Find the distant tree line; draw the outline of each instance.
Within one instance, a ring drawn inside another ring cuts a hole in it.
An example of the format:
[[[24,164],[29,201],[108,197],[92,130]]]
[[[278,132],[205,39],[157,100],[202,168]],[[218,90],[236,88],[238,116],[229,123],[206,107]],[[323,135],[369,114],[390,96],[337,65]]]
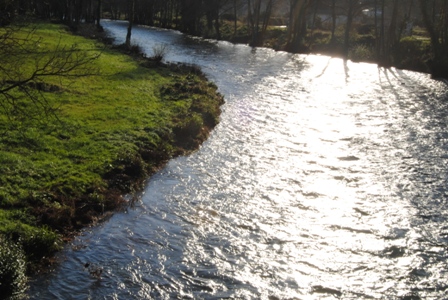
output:
[[[102,0],[0,0],[0,25],[4,26],[10,23],[16,18],[31,17],[37,17],[45,19],[59,20],[71,25],[75,25],[81,22],[87,22],[92,23],[96,21],[99,22],[101,15],[101,10]]]
[[[30,0],[0,0],[0,21],[2,25],[8,24],[15,16],[31,14],[43,18],[60,20],[74,27],[81,22],[99,23],[102,16],[114,19],[127,19],[131,23],[128,32],[128,43],[133,23],[168,28],[174,28],[193,35],[221,38],[221,28],[224,21],[233,21],[235,36],[237,31],[238,22],[243,22],[247,28],[247,42],[255,47],[263,44],[268,26],[276,19],[281,18],[287,27],[287,36],[284,49],[293,52],[307,52],[306,38],[310,30],[316,27],[321,20],[322,14],[327,16],[331,34],[330,46],[336,43],[335,32],[343,27],[343,41],[339,43],[342,55],[347,57],[351,44],[352,33],[354,25],[364,25],[368,13],[371,30],[374,36],[374,50],[377,61],[385,66],[390,65],[393,53],[396,53],[399,42],[412,24],[419,23],[425,27],[430,37],[433,66],[439,66],[438,61],[448,65],[448,0]]]

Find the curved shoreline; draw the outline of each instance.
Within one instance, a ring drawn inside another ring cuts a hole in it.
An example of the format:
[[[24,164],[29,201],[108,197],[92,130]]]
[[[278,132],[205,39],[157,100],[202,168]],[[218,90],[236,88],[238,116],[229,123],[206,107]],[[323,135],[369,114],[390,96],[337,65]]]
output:
[[[176,116],[171,128],[164,132],[160,133],[160,144],[156,145],[140,144],[137,150],[137,157],[121,159],[102,177],[108,184],[109,188],[103,191],[103,196],[112,198],[112,205],[102,208],[101,212],[94,210],[86,214],[94,213],[94,216],[80,227],[68,232],[69,235],[64,236],[69,239],[82,228],[93,225],[130,204],[123,197],[127,194],[132,194],[141,190],[148,179],[162,168],[172,159],[176,157],[189,154],[199,149],[200,145],[206,140],[213,129],[219,122],[221,111],[220,106],[225,103],[223,96],[217,92],[217,86],[210,82],[202,71],[197,66],[177,63],[162,63],[147,57],[136,47],[129,50],[121,45],[112,45],[112,39],[101,29],[88,24],[78,27],[74,34],[87,38],[94,39],[109,46],[112,50],[128,56],[137,62],[139,66],[150,69],[155,69],[159,72],[169,71],[171,76],[194,76],[198,79],[192,80],[181,79],[173,84],[164,87],[161,91],[161,98],[165,101],[172,101],[171,96],[175,95],[174,100],[193,98],[198,99],[194,94],[201,94],[201,101],[207,98],[211,101],[205,105],[198,100],[193,102],[186,113]],[[200,125],[190,122],[189,118],[192,113],[199,117],[202,121]]]
[[[104,51],[97,64],[107,74],[89,79],[77,79],[72,86],[47,93],[48,101],[65,101],[60,112],[62,118],[49,125],[54,129],[42,128],[33,147],[25,147],[28,140],[20,143],[20,136],[16,137],[11,134],[1,139],[0,151],[12,157],[2,167],[10,171],[1,180],[8,183],[7,191],[21,190],[23,195],[15,199],[7,194],[0,195],[0,238],[6,238],[16,243],[24,254],[29,273],[34,274],[48,270],[54,262],[54,254],[60,250],[64,241],[69,241],[83,228],[94,225],[124,207],[129,202],[123,196],[141,190],[145,181],[164,166],[170,159],[197,150],[208,137],[211,130],[219,123],[220,107],[224,102],[223,96],[218,93],[216,85],[209,81],[198,67],[178,64],[163,64],[137,53],[103,45],[111,40],[103,33],[99,33],[92,25],[77,32],[77,36],[60,33],[65,38],[83,42],[83,38],[93,38],[100,42],[95,51]],[[57,34],[60,26],[43,24],[45,34]],[[16,163],[21,163],[23,169],[16,167]],[[121,71],[111,72],[110,67]],[[4,275],[0,268],[0,277]]]
[[[409,41],[405,41],[403,45],[398,46],[407,48],[407,51],[404,50],[407,55],[403,55],[404,61],[394,61],[394,59],[383,59],[375,57],[374,53],[366,54],[365,50],[370,48],[363,41],[353,43],[351,52],[354,52],[344,59],[350,60],[356,63],[370,63],[378,65],[379,68],[389,68],[393,67],[399,69],[429,74],[434,78],[448,78],[448,72],[446,69],[446,62],[442,62],[442,66],[433,62],[429,52],[421,53],[416,50],[417,45],[409,45]],[[271,33],[268,29],[262,45],[258,46],[252,46],[253,48],[262,47],[272,49],[276,51],[284,51],[290,53],[324,55],[337,58],[344,58],[341,44],[322,43],[307,41],[310,46],[305,46],[299,51],[291,51],[285,43],[285,37],[274,30]],[[231,31],[222,29],[226,34],[221,32],[219,40],[237,44],[250,45],[251,36],[245,35],[241,35],[234,36]],[[216,39],[216,36],[207,34],[197,35],[195,36],[207,39]],[[189,34],[177,28],[163,27],[154,27],[172,30],[178,30],[185,34]],[[316,39],[311,31],[311,36],[306,37],[309,39]],[[361,48],[361,54],[357,53],[356,48]],[[392,58],[392,54],[389,54],[390,58]],[[148,25],[141,24],[143,27]],[[224,28],[225,24],[221,26]]]

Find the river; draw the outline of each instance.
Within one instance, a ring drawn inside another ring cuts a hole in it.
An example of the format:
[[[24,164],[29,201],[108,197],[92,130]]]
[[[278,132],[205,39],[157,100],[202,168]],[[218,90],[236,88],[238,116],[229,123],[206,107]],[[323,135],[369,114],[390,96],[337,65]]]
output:
[[[131,38],[151,57],[154,46],[168,45],[167,61],[197,64],[217,86],[226,99],[220,123],[197,152],[171,161],[148,181],[139,201],[125,211],[114,214],[107,222],[86,230],[59,254],[61,262],[51,274],[31,280],[30,299],[376,299],[448,299],[448,89],[446,83],[432,79],[426,74],[394,69],[383,69],[371,64],[358,63],[317,55],[300,55],[189,37],[174,31],[135,27]],[[126,36],[126,22],[103,21],[103,27],[121,44]],[[96,270],[103,270],[101,275],[94,274]]]

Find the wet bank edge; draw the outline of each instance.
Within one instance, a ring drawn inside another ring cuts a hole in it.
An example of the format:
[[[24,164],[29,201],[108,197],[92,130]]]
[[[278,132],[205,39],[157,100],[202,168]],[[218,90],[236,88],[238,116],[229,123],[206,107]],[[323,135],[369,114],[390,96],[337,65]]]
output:
[[[219,122],[221,107],[224,103],[224,97],[217,91],[218,87],[210,81],[198,66],[179,63],[164,63],[159,60],[145,55],[138,46],[133,46],[129,49],[123,45],[113,45],[113,39],[107,35],[103,28],[98,28],[88,24],[84,24],[78,27],[73,33],[84,37],[98,40],[113,50],[129,56],[136,60],[140,66],[147,68],[154,68],[162,71],[168,71],[176,75],[187,75],[186,80],[182,80],[170,85],[163,86],[160,91],[162,101],[175,101],[185,99],[191,99],[191,105],[187,114],[181,114],[175,117],[171,128],[157,133],[161,138],[159,144],[155,145],[142,143],[138,145],[137,156],[120,158],[103,178],[108,184],[109,188],[104,191],[104,196],[111,198],[113,204],[102,208],[101,213],[95,212],[95,216],[83,225],[92,225],[120,209],[127,206],[136,199],[125,200],[125,194],[132,194],[141,190],[146,182],[151,176],[162,168],[172,159],[176,157],[189,154],[199,149],[202,143],[208,138],[210,133]],[[90,214],[86,211],[84,215]]]
[[[156,133],[160,138],[157,145],[141,142],[136,145],[137,151],[129,155],[120,156],[110,167],[108,172],[102,177],[108,188],[94,191],[101,194],[96,198],[105,199],[100,203],[92,202],[90,195],[84,195],[85,199],[80,199],[79,204],[73,215],[63,221],[64,225],[58,224],[60,216],[52,213],[47,216],[46,225],[53,229],[58,229],[64,242],[69,242],[83,229],[108,219],[112,214],[125,208],[136,200],[132,195],[141,190],[146,182],[151,176],[162,168],[173,158],[196,151],[207,138],[212,130],[219,122],[221,107],[224,103],[224,98],[217,90],[217,86],[208,80],[204,73],[196,65],[165,63],[142,54],[138,46],[134,46],[129,49],[121,45],[113,45],[113,40],[100,28],[86,24],[72,30],[73,34],[97,40],[113,50],[129,56],[136,60],[140,66],[147,68],[153,68],[161,72],[167,72],[186,77],[173,84],[161,88],[160,93],[163,101],[175,101],[185,99],[191,99],[191,105],[187,114],[181,114],[175,117],[171,127]],[[58,263],[53,252],[49,251],[36,266],[31,266],[31,275],[50,271],[54,265]]]

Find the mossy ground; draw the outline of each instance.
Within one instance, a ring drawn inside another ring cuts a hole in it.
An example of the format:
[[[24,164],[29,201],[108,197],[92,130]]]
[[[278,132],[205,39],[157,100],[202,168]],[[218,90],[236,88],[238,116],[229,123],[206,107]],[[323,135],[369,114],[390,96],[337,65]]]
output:
[[[94,40],[71,34],[63,26],[54,24],[38,24],[32,37],[41,39],[40,45],[50,50],[59,45],[76,45],[90,54],[101,54],[89,67],[95,71],[95,75],[73,78],[45,77],[44,83],[58,88],[39,91],[50,105],[58,108],[54,118],[50,117],[42,122],[29,123],[21,128],[11,127],[4,111],[0,111],[0,212],[0,234],[20,244],[29,260],[38,262],[60,248],[62,238],[72,232],[97,220],[104,213],[115,209],[124,203],[122,195],[140,188],[142,182],[172,156],[181,154],[198,146],[211,128],[217,124],[223,99],[217,92],[214,84],[208,82],[196,68],[164,65],[149,62],[140,57],[126,55]],[[25,60],[23,64],[31,70],[33,66]],[[0,80],[6,80],[5,75],[0,70]],[[18,35],[27,33],[18,31]]]

